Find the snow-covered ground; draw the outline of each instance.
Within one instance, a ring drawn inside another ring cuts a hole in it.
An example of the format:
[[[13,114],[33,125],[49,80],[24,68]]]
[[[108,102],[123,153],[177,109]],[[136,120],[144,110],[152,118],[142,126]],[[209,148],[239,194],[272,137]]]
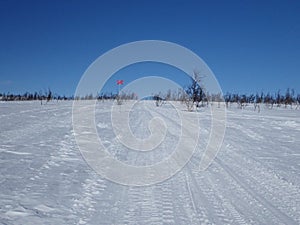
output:
[[[125,186],[108,181],[92,170],[83,158],[75,141],[72,123],[72,102],[51,102],[44,106],[37,102],[0,102],[0,223],[5,224],[180,224],[300,224],[300,110],[282,109],[284,108],[270,110],[263,107],[260,113],[254,112],[252,106],[243,110],[232,107],[227,110],[227,127],[224,141],[221,149],[214,161],[206,171],[199,172],[200,157],[209,137],[211,120],[209,108],[202,108],[197,114],[200,119],[200,139],[197,151],[190,161],[181,171],[171,178],[158,184],[144,187]],[[117,159],[129,164],[140,165],[152,164],[168,156],[178,141],[180,131],[176,111],[169,103],[157,108],[153,102],[147,101],[136,105],[130,115],[130,124],[132,132],[140,139],[149,136],[148,123],[154,115],[162,118],[168,127],[166,137],[156,150],[148,152],[131,151],[119,143],[113,132],[111,124],[110,102],[106,102],[97,104],[96,116],[97,130],[109,152]],[[186,112],[184,116],[193,117],[196,112]]]

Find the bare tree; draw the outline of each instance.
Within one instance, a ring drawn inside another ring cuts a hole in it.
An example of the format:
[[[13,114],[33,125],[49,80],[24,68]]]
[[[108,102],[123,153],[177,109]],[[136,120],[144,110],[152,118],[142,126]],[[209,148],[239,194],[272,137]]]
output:
[[[49,87],[47,97],[47,101],[48,103],[51,99],[52,101],[52,96],[53,98],[52,93]]]
[[[200,76],[199,72],[194,71],[193,78],[191,78],[191,84],[187,87],[185,91],[186,95],[185,96],[185,100],[188,110],[188,111],[192,111],[194,107],[194,106],[199,107],[200,107],[200,102],[202,103],[201,106],[203,106],[203,101],[205,97],[205,95],[204,88],[199,85],[201,85],[201,81],[203,78],[203,76]]]
[[[296,108],[297,110],[300,106],[300,94],[298,94],[296,98]]]

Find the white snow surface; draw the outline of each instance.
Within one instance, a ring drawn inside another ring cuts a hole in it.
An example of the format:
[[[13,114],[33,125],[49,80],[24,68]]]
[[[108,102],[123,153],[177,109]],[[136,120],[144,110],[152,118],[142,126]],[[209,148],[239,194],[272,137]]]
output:
[[[300,110],[279,108],[269,109],[263,107],[260,113],[254,111],[252,106],[242,110],[232,105],[227,111],[227,128],[223,144],[216,158],[206,171],[199,173],[199,162],[209,136],[211,120],[209,108],[202,108],[197,112],[186,112],[185,116],[193,116],[197,113],[200,119],[200,139],[197,151],[187,165],[173,177],[159,184],[143,187],[131,187],[114,183],[103,178],[90,168],[82,156],[75,140],[72,124],[72,101],[52,102],[41,106],[39,102],[0,102],[0,224],[172,224],[300,224]],[[152,164],[168,156],[178,141],[180,130],[176,117],[176,112],[170,103],[157,107],[149,100],[136,105],[130,115],[130,124],[132,132],[140,139],[149,136],[148,122],[154,115],[162,118],[168,126],[167,134],[163,143],[154,151],[144,153],[130,150],[120,144],[114,135],[111,123],[110,102],[98,102],[96,109],[96,124],[98,133],[109,152],[117,159],[129,164],[140,165]],[[178,104],[184,111],[185,106]]]

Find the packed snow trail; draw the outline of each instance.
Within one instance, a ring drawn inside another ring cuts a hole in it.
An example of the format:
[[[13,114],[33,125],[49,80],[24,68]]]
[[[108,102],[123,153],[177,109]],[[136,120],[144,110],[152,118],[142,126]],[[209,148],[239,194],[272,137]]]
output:
[[[234,107],[228,109],[227,129],[223,145],[216,159],[206,171],[199,173],[199,163],[210,132],[210,108],[202,108],[198,113],[200,120],[200,140],[198,149],[188,164],[177,174],[164,182],[152,186],[140,187],[123,186],[104,179],[91,169],[84,160],[76,144],[72,124],[72,102],[51,102],[43,106],[38,102],[0,102],[0,224],[7,224],[300,224],[300,110],[280,109],[267,110],[262,107],[261,113],[254,112],[252,108],[241,110]],[[180,126],[176,112],[169,103],[157,108],[153,102],[147,101],[136,105],[132,111],[130,119],[131,130],[139,138],[149,137],[148,122],[155,116],[160,116],[168,126],[166,138],[157,150],[142,153],[130,150],[121,145],[114,135],[111,125],[110,102],[98,102],[96,110],[96,119],[98,132],[109,152],[117,159],[132,165],[148,165],[163,159],[172,153],[180,135]],[[184,114],[193,117],[196,112]]]

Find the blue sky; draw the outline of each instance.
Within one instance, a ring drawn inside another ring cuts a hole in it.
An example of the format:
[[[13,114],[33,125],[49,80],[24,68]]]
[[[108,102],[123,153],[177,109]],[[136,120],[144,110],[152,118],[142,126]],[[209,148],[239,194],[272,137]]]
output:
[[[170,41],[184,46],[190,49],[200,56],[212,70],[224,91],[243,93],[266,91],[274,92],[280,88],[284,93],[286,88],[293,88],[300,94],[300,1],[178,1],[174,0],[154,1],[57,1],[30,1],[0,0],[0,92],[22,93],[26,91],[45,90],[50,88],[57,93],[69,95],[74,94],[77,85],[82,75],[89,65],[99,56],[113,48],[129,42],[149,39]]]

